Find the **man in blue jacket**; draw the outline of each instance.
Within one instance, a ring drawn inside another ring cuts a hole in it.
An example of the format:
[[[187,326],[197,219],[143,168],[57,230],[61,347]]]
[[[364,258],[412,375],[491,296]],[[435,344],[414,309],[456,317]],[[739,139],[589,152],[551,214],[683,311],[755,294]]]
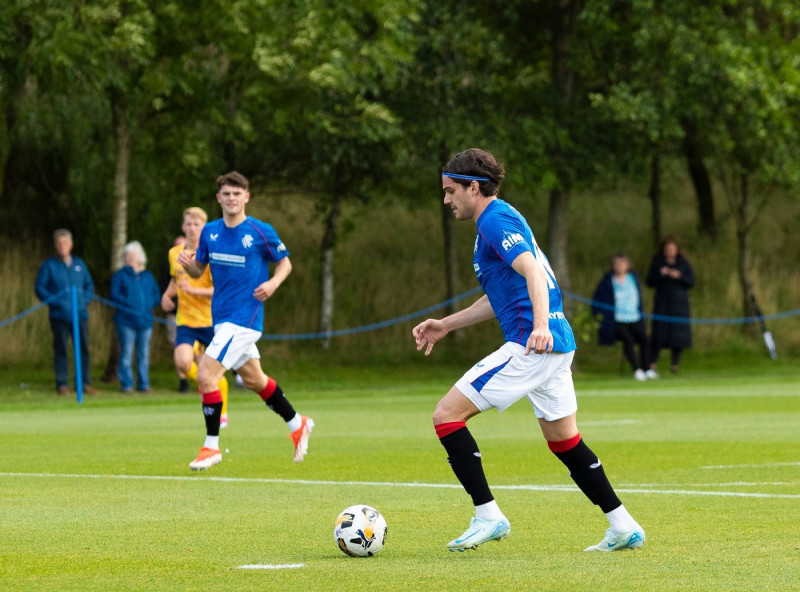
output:
[[[62,395],[69,395],[67,347],[72,334],[72,301],[69,288],[73,285],[77,286],[83,392],[87,394],[97,394],[97,390],[90,386],[89,368],[90,364],[88,345],[88,304],[93,295],[94,284],[87,266],[83,260],[71,255],[73,244],[71,232],[65,229],[58,229],[53,234],[56,256],[46,259],[39,269],[35,283],[35,294],[43,301],[49,301],[49,317],[53,338],[54,362],[57,394]]]

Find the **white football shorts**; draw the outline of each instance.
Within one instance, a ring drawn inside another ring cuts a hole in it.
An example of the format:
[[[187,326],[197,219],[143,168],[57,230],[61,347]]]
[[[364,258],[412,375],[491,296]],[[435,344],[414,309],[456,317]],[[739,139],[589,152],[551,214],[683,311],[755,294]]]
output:
[[[575,352],[525,355],[525,347],[516,343],[507,342],[500,348],[480,361],[463,375],[454,386],[482,411],[495,407],[500,413],[525,396],[530,400],[537,418],[552,421],[571,415],[577,411],[577,402],[572,377],[571,366]]]
[[[246,328],[227,322],[223,322],[214,326],[214,335],[213,339],[206,349],[204,354],[220,362],[228,370],[237,370],[250,359],[260,359],[260,353],[256,345],[262,333],[255,330]]]

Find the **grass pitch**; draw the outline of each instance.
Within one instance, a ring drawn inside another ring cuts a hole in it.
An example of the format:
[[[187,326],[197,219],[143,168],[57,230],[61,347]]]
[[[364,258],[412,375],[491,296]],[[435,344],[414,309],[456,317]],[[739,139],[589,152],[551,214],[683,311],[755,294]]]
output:
[[[722,377],[683,375],[646,383],[595,377],[578,377],[579,425],[588,444],[598,453],[623,502],[646,529],[648,540],[642,550],[606,554],[581,551],[602,538],[607,520],[578,491],[544,443],[529,405],[522,401],[504,413],[489,412],[470,421],[494,494],[513,526],[510,538],[464,553],[448,553],[444,544],[465,530],[472,512],[470,501],[455,481],[429,421],[434,404],[458,376],[458,371],[430,372],[423,376],[401,369],[363,372],[352,368],[315,377],[301,373],[282,383],[296,409],[316,419],[307,460],[295,466],[286,427],[253,393],[232,389],[229,429],[222,431],[223,464],[198,474],[187,469],[202,441],[203,427],[198,398],[162,390],[151,396],[126,396],[106,391],[79,404],[52,395],[45,376],[39,385],[0,385],[0,438],[0,587],[4,590],[234,590],[526,590],[549,591],[614,589],[732,591],[796,589],[800,565],[800,376],[790,371],[773,378],[730,372]],[[375,506],[386,516],[389,530],[385,548],[375,558],[359,559],[344,556],[333,543],[333,523],[340,510],[357,502]]]

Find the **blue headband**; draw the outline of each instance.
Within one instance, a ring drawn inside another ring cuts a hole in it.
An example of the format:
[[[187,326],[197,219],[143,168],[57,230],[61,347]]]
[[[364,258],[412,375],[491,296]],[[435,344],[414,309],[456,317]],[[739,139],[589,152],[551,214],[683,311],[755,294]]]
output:
[[[453,178],[468,180],[483,181],[491,181],[490,177],[484,177],[465,175],[458,174],[445,172],[442,172],[442,176],[447,176]]]

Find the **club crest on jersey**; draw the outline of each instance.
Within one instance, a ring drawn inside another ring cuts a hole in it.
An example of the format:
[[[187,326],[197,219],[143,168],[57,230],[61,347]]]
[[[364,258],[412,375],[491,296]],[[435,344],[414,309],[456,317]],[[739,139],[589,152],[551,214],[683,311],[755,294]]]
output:
[[[524,242],[524,238],[520,233],[516,232],[510,232],[504,231],[503,235],[503,239],[501,244],[505,251],[507,252],[512,249],[515,245],[519,243]]]
[[[249,248],[253,245],[254,241],[253,236],[248,233],[249,234],[245,234],[242,238],[242,244],[245,248]]]

